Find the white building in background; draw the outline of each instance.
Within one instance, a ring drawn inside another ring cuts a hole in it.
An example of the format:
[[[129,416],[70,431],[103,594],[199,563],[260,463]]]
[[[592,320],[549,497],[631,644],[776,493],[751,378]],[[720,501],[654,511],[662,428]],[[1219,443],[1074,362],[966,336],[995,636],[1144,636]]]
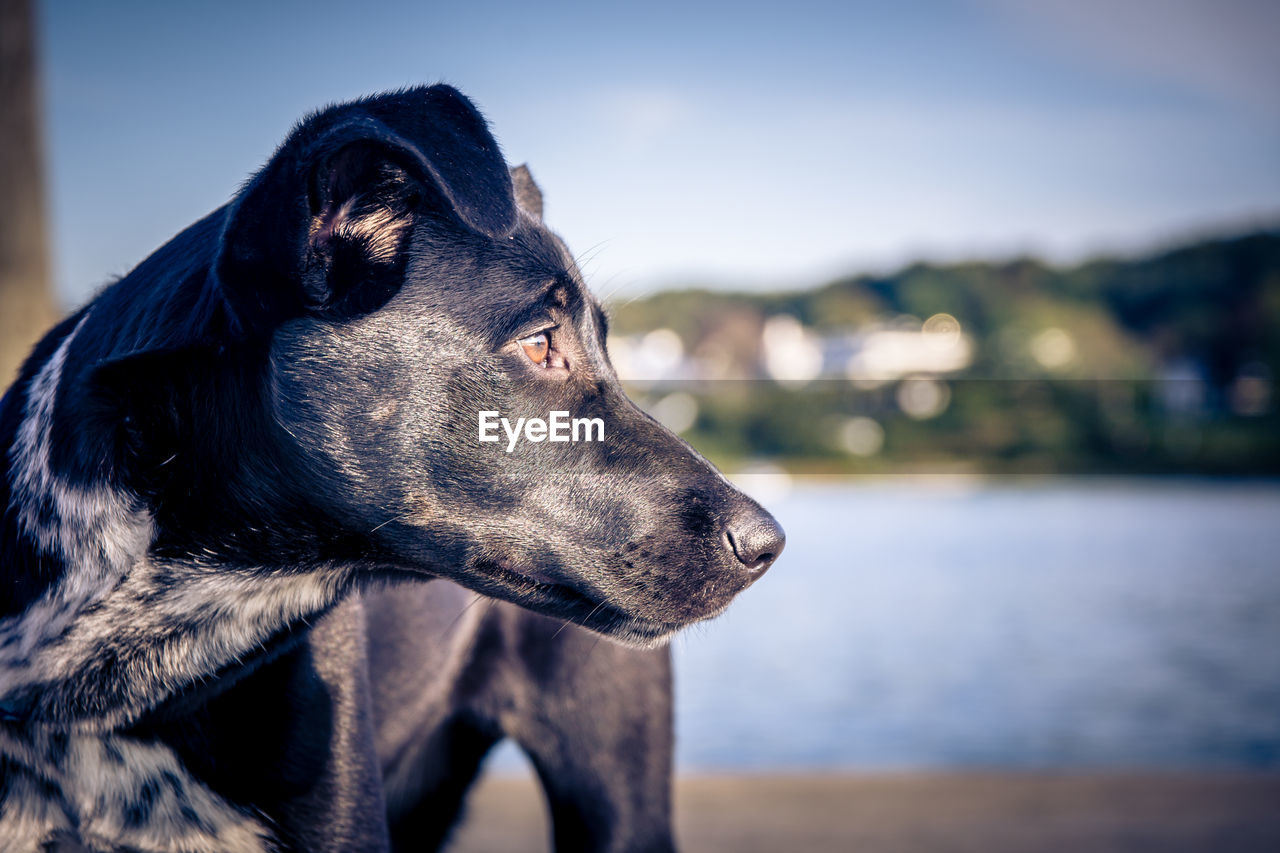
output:
[[[783,314],[771,317],[765,322],[762,332],[762,356],[764,371],[776,381],[800,384],[817,378],[822,374],[824,365],[823,340],[813,333],[792,316]]]
[[[822,336],[789,315],[776,315],[766,320],[761,331],[758,365],[744,365],[743,375],[756,375],[795,385],[818,379],[851,379],[863,385],[877,385],[909,377],[942,376],[964,370],[973,363],[975,349],[973,341],[951,314],[937,314],[922,322],[914,318],[902,318],[891,323],[871,325],[852,332]],[[712,380],[724,377],[724,365],[715,370],[689,353],[679,334],[665,327],[642,335],[614,336],[609,341],[610,356],[622,380],[651,383]]]
[[[843,365],[843,375],[861,383],[877,384],[917,375],[945,375],[965,369],[973,363],[974,347],[971,337],[963,332],[958,321],[949,314],[936,314],[914,329],[901,323],[890,327],[876,326],[861,330],[846,337],[847,353]]]

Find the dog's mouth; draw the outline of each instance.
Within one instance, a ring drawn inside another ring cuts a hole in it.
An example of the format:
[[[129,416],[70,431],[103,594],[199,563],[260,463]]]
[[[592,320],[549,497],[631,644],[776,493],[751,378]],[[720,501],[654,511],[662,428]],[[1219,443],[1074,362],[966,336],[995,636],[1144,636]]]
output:
[[[479,592],[514,603],[540,613],[569,621],[619,641],[640,646],[657,646],[683,628],[684,624],[655,620],[624,611],[601,598],[594,598],[577,589],[556,580],[540,570],[515,567],[503,561],[481,559],[472,562],[470,567],[476,573],[467,578],[467,585]]]

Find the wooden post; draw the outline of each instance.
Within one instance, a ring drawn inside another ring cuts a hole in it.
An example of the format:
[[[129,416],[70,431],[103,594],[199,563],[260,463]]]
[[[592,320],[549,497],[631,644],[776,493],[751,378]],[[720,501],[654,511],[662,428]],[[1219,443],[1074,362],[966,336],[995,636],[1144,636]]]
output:
[[[42,147],[34,12],[32,0],[0,0],[0,390],[8,387],[29,349],[61,315],[52,288],[47,230],[47,210],[43,179],[44,153]]]

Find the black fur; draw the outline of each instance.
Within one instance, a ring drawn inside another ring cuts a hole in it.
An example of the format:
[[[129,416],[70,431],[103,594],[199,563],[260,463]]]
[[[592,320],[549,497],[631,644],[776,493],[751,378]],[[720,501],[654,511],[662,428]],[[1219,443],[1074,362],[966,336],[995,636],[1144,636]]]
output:
[[[304,121],[232,202],[184,231],[42,340],[0,406],[3,589],[0,595],[0,759],[13,783],[0,784],[0,848],[29,849],[74,838],[91,849],[148,849],[147,831],[186,833],[186,849],[384,850],[433,848],[445,839],[486,751],[501,738],[514,737],[531,757],[549,797],[558,849],[669,850],[670,670],[663,640],[689,623],[714,616],[771,564],[783,544],[779,526],[684,443],[627,400],[604,353],[605,319],[562,243],[541,224],[541,195],[526,168],[509,171],[481,116],[456,90],[435,85],[322,110]],[[581,444],[523,443],[513,452],[477,440],[478,411],[495,410],[514,420],[560,410],[605,422],[605,440]],[[549,328],[553,347],[545,367],[531,363],[516,339]],[[76,804],[89,760],[106,784],[92,815]],[[38,801],[51,805],[41,839],[9,838]]]

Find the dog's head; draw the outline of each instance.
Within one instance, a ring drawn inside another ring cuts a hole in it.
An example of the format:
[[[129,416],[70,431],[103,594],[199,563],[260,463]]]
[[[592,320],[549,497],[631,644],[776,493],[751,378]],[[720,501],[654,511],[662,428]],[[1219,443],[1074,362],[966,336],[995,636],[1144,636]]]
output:
[[[438,85],[322,111],[300,127],[232,204],[221,236],[215,282],[241,327],[264,341],[263,399],[278,432],[272,469],[301,483],[291,498],[373,565],[450,578],[469,588],[630,641],[650,644],[695,621],[715,615],[768,568],[783,547],[783,532],[767,511],[733,487],[691,447],[634,405],[620,387],[606,351],[607,320],[562,242],[541,222],[541,195],[525,168],[509,170],[482,119],[464,96]],[[553,420],[570,440],[540,440],[537,425],[514,442],[499,421]],[[480,441],[481,412],[489,414],[491,441]]]

